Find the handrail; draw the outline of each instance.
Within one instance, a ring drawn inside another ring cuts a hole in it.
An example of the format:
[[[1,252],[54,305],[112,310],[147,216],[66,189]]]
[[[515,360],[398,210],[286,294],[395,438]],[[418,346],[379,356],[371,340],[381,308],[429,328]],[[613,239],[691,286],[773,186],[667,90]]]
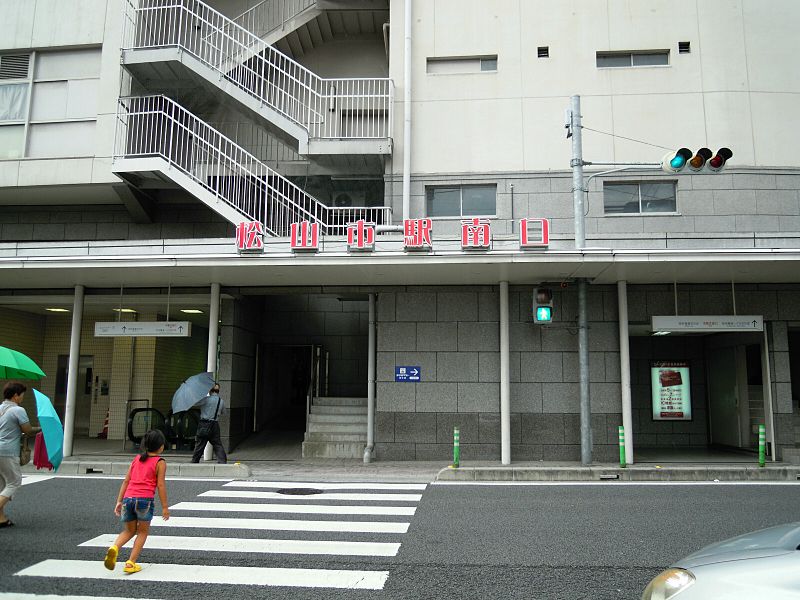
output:
[[[172,100],[164,96],[120,97],[118,112],[118,130],[114,159],[160,156],[200,185],[250,219],[262,222],[267,233],[276,236],[289,236],[291,223],[306,220],[320,224],[320,234],[344,234],[348,223],[363,219],[381,223],[390,221],[390,207],[339,208],[328,207],[270,168],[250,153]]]
[[[300,14],[315,4],[317,0],[262,0],[262,1],[233,18],[233,22],[261,38],[282,26],[289,20]]]
[[[123,45],[125,50],[152,48],[177,47],[193,56],[239,88],[307,131],[309,137],[324,139],[381,139],[391,137],[393,99],[394,89],[390,78],[322,78],[200,0],[126,0],[127,25]]]

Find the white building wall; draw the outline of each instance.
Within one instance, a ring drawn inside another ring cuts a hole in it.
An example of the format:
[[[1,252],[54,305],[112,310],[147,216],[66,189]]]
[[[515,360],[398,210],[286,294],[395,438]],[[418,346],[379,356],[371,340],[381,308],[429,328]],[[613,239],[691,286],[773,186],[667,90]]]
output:
[[[666,147],[730,147],[735,151],[731,165],[764,166],[799,166],[800,156],[790,151],[800,127],[800,115],[790,109],[800,101],[800,75],[785,62],[800,51],[800,39],[793,30],[800,17],[800,4],[787,0],[770,3],[767,10],[759,0],[673,0],[551,3],[543,0],[489,3],[478,0],[414,0],[412,41],[412,91],[413,97],[412,172],[420,174],[568,169],[570,148],[563,135],[564,110],[571,94],[581,94],[584,126],[615,134],[617,138],[589,131],[584,134],[584,154],[587,160],[658,162],[666,150],[621,139],[627,137]],[[390,74],[396,83],[395,152],[400,157],[403,149],[403,1],[391,5],[391,49]],[[670,66],[604,69],[596,67],[596,51],[670,50]],[[483,56],[498,55],[498,71],[467,74],[427,74],[427,58]],[[690,54],[678,54],[678,42],[691,42]],[[550,58],[537,58],[538,46],[549,46]],[[393,173],[400,173],[402,161],[394,162]]]

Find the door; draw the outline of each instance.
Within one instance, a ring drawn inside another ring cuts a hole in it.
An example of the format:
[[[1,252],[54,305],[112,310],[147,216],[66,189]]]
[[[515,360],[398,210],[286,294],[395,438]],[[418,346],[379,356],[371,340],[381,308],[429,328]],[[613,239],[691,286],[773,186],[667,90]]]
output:
[[[735,347],[721,347],[715,349],[707,354],[707,362],[710,430],[711,443],[716,444],[737,447],[741,446],[741,432],[739,398],[739,381],[737,365],[737,352]]]
[[[95,396],[95,381],[93,365],[93,356],[80,356],[79,360],[76,393],[76,404],[74,416],[74,437],[89,437],[90,422],[93,400]],[[54,405],[63,423],[65,419],[69,355],[59,355],[56,379],[55,401]]]

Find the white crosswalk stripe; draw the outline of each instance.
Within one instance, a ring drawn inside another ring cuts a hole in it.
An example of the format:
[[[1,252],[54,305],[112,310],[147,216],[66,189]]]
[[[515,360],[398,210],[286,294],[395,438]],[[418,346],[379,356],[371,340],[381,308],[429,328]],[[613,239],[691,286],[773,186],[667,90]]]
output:
[[[417,502],[421,500],[421,494],[385,494],[333,493],[321,495],[295,496],[289,496],[275,492],[228,490],[211,490],[198,495],[202,497],[222,497],[239,498],[285,500],[302,501],[302,500],[317,501],[321,499],[328,500],[355,501],[366,501]]]
[[[151,522],[151,527],[213,529],[275,530],[280,531],[332,532],[353,533],[392,533],[399,534],[406,533],[410,524],[401,522],[365,521],[326,521],[252,518],[219,518],[179,517],[173,516],[167,521],[156,519]]]
[[[408,532],[410,525],[408,518],[413,516],[427,484],[231,481],[218,488],[200,493],[195,501],[180,502],[170,507],[172,518],[166,521],[158,517],[153,519],[143,556],[153,562],[141,563],[143,570],[133,575],[125,575],[120,568],[110,572],[104,568],[100,555],[94,560],[48,559],[20,571],[16,575],[26,577],[215,584],[242,586],[382,590],[389,576],[385,561],[391,561],[399,552],[401,545],[399,537]],[[227,557],[234,553],[255,556],[278,555],[302,557],[304,563],[339,557],[350,562],[369,558],[380,563],[365,565],[365,569],[292,568],[234,566]],[[177,564],[159,561],[159,557],[182,551],[209,557],[200,564]],[[107,600],[99,597],[24,595],[7,596],[0,595],[0,600]],[[103,533],[78,545],[87,548],[105,548],[114,542],[117,533]],[[259,514],[270,514],[277,518],[255,517]],[[181,531],[188,535],[160,535]],[[211,530],[219,531],[220,536],[208,536]],[[123,549],[119,561],[128,554]],[[214,516],[201,516],[213,512]]]
[[[338,505],[300,505],[278,504],[238,503],[226,503],[182,502],[170,507],[170,510],[212,511],[217,512],[245,512],[268,513],[292,513],[354,515],[410,516],[415,514],[416,507],[379,506],[375,507],[371,506],[353,505],[348,506]]]
[[[139,581],[244,585],[360,589],[381,590],[388,576],[388,571],[373,571],[247,567],[215,565],[194,565],[151,563],[141,563],[144,569],[133,576],[127,576],[119,570],[107,571],[99,561],[61,560],[49,559],[21,571],[16,575],[25,576],[56,577],[79,579],[130,580],[134,577]]]
[[[275,554],[322,554],[344,556],[395,556],[400,548],[400,543],[386,543],[351,541],[284,540],[270,539],[232,538],[191,536],[168,536],[150,535],[147,539],[146,546],[148,550],[183,550],[221,552],[270,553]],[[115,542],[116,534],[104,534],[80,544],[80,546],[85,546],[106,548]],[[126,546],[130,547],[134,544],[130,541]]]

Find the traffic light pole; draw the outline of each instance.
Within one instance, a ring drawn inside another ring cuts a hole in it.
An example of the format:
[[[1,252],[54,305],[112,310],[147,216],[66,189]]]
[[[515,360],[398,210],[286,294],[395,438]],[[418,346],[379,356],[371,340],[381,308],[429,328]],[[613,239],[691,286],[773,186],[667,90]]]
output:
[[[578,340],[579,362],[580,400],[581,461],[584,466],[592,463],[592,440],[589,371],[588,332],[588,287],[586,278],[579,278],[577,282],[578,288]],[[585,247],[584,188],[581,117],[580,110],[580,95],[571,96],[570,121],[568,127],[571,131],[572,143],[572,157],[570,162],[573,176],[573,190],[575,245],[576,250],[581,250]]]

